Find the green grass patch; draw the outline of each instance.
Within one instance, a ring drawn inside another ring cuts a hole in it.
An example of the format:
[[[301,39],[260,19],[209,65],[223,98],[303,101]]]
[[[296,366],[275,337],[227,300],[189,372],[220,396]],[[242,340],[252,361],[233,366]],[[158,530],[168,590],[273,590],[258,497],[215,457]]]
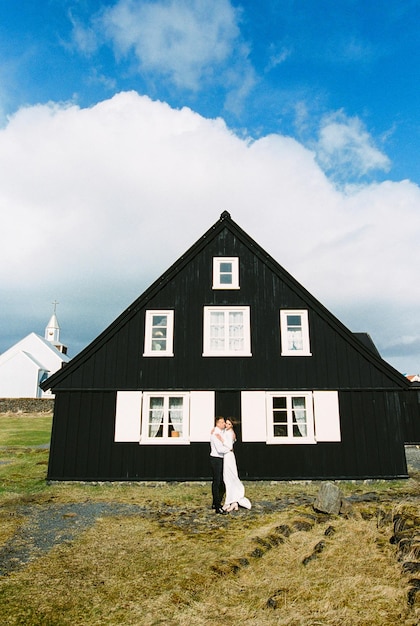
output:
[[[5,498],[19,494],[31,494],[38,493],[46,488],[46,479],[49,451],[44,449],[33,448],[11,449],[1,450],[0,463],[0,503]]]
[[[45,445],[49,444],[51,432],[52,418],[51,414],[46,415],[42,413],[36,414],[15,414],[9,413],[7,414],[0,414],[0,447],[13,447],[17,446],[28,447]]]
[[[32,496],[46,490],[46,477],[49,453],[48,446],[50,439],[52,419],[52,415],[43,413],[25,414],[0,414],[0,503],[4,503],[11,499]]]

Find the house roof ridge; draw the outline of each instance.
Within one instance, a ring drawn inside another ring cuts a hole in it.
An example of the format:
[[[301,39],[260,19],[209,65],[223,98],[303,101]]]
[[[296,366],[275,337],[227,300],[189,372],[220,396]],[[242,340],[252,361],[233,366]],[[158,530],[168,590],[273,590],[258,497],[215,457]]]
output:
[[[343,336],[352,344],[355,349],[394,380],[400,387],[402,382],[407,386],[411,385],[407,378],[381,357],[378,351],[378,356],[368,347],[295,278],[269,253],[233,220],[228,211],[223,211],[218,220],[177,259],[106,328],[63,368],[55,373],[40,386],[45,390],[51,387],[51,383],[56,384],[65,378],[97,350],[110,334],[129,321],[133,315],[153,297],[197,254],[208,245],[209,241],[214,238],[224,228],[228,228],[249,248],[276,273],[280,273],[282,279],[293,289],[298,290],[301,297],[308,305],[316,308],[319,314]]]

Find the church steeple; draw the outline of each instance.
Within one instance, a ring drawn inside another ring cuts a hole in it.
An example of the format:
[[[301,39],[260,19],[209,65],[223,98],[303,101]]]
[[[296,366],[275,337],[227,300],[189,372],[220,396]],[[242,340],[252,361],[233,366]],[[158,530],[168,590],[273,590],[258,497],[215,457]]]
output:
[[[61,353],[66,354],[67,352],[67,347],[60,343],[60,327],[57,319],[56,312],[57,301],[53,301],[54,309],[53,313],[46,327],[45,332],[45,339],[54,345]]]

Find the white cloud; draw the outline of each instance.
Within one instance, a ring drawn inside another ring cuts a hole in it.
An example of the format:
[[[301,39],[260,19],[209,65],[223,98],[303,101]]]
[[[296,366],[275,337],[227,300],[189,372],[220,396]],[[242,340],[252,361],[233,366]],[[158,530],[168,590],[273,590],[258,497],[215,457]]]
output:
[[[87,27],[74,17],[70,11],[69,14],[69,18],[72,24],[72,45],[78,50],[87,55],[89,55],[96,51],[98,46],[98,39],[95,31],[92,27]]]
[[[380,349],[393,345],[402,346],[398,356],[391,356],[405,370],[420,370],[420,353],[410,354],[419,341],[418,317],[420,293],[415,287],[415,269],[420,264],[420,188],[407,181],[365,185],[346,192],[339,191],[318,166],[313,153],[291,138],[273,134],[254,142],[236,137],[221,120],[206,119],[186,108],[178,110],[132,92],[117,95],[88,109],[54,104],[20,109],[0,133],[0,201],[2,244],[0,248],[0,282],[2,290],[0,315],[1,351],[7,348],[12,331],[20,337],[32,330],[42,333],[52,310],[50,304],[56,298],[63,339],[69,343],[72,356],[129,305],[143,290],[217,220],[223,209],[352,330],[369,332]],[[41,326],[34,329],[35,316]]]
[[[265,68],[265,72],[268,72],[275,68],[283,63],[291,56],[292,52],[290,48],[282,47],[279,51],[274,44],[270,44],[269,48],[270,52],[270,56],[267,64]]]
[[[198,90],[210,75],[215,78],[213,73],[232,56],[239,36],[236,11],[228,0],[162,0],[152,2],[140,2],[136,0],[119,0],[117,4],[103,12],[101,20],[102,27],[107,38],[112,41],[117,54],[124,56],[133,51],[141,71],[148,73],[157,73],[170,79],[177,87]]]
[[[364,125],[358,117],[349,117],[341,110],[325,116],[321,122],[318,141],[316,145],[317,155],[320,163],[327,171],[339,176],[344,173],[346,177],[361,177],[374,170],[388,171],[390,164],[388,157],[375,146],[372,138],[367,131]]]

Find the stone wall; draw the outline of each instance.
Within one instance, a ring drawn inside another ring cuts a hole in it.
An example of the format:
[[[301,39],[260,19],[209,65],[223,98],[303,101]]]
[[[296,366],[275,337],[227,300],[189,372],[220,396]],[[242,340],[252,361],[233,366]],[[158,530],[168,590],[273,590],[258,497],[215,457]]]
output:
[[[0,398],[0,413],[52,413],[54,408],[54,398]]]

